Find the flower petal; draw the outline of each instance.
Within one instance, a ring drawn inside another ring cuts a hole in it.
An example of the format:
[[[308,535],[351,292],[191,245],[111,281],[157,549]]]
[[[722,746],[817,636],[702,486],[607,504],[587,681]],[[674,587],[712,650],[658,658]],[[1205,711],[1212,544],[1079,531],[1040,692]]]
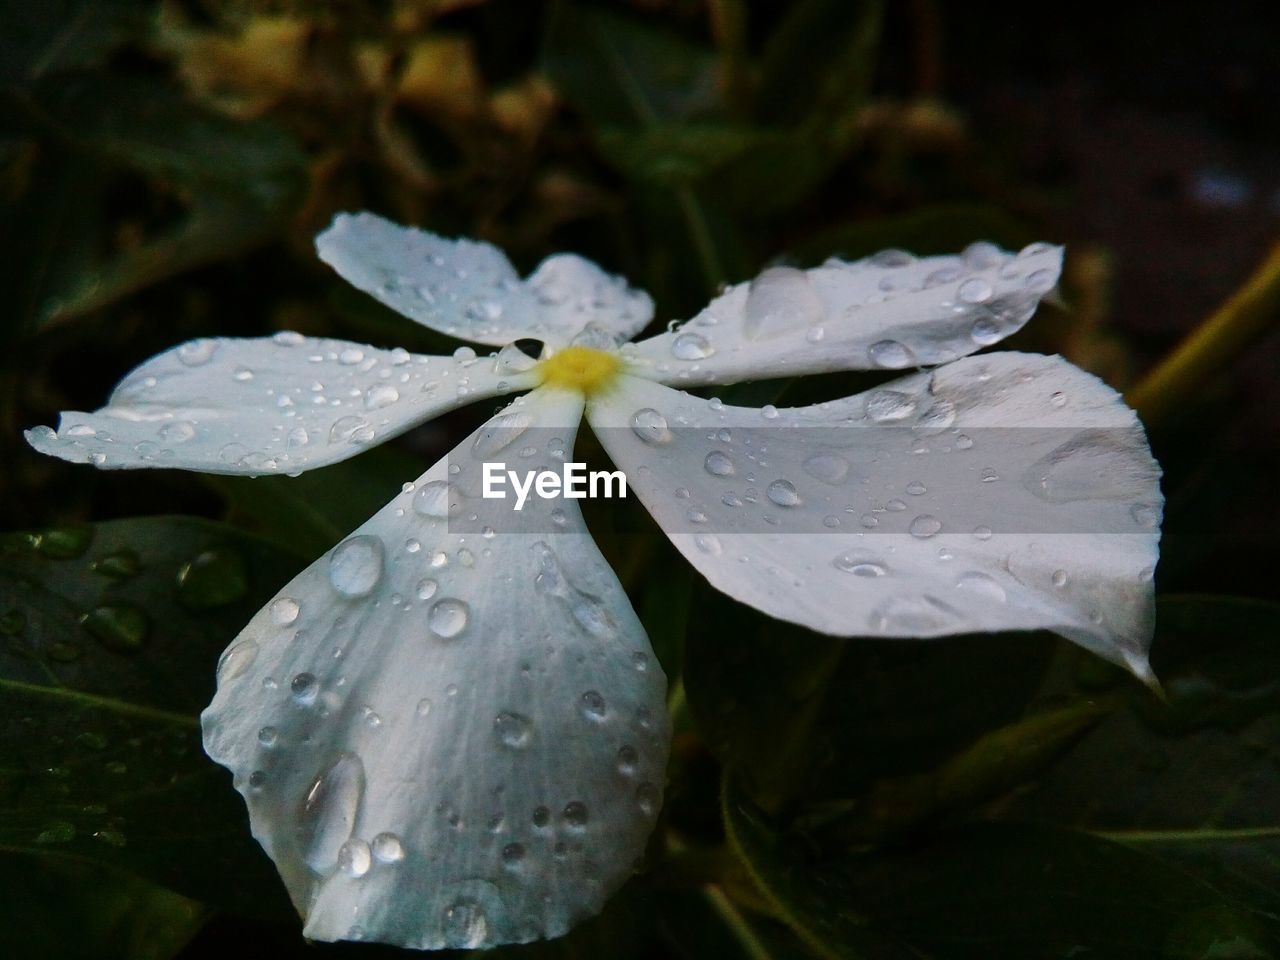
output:
[[[728,407],[629,376],[588,405],[589,421],[635,491],[684,555],[719,589],[756,609],[828,634],[929,637],[978,631],[1051,629],[1145,677],[1153,617],[1153,570],[1158,556],[1159,472],[1136,417],[1108,386],[1059,358],[1011,352],[964,359],[843,400],[782,411]]]
[[[527,444],[536,426],[571,442],[582,407],[579,395],[541,389],[506,409],[336,548],[293,580],[247,627],[221,658],[217,695],[202,717],[208,754],[229,768],[248,805],[254,834],[272,856],[314,940],[364,939],[418,948],[481,947],[558,935],[599,907],[634,869],[657,815],[668,749],[665,677],[616,578],[595,547],[574,502],[531,499],[498,534],[457,532],[480,505],[450,468]],[[520,461],[531,469],[551,467],[560,445],[551,441]]]
[[[63,412],[57,432],[43,426],[25,433],[36,450],[76,463],[89,463],[102,468],[179,468],[212,473],[252,475],[299,472],[341,461],[439,414],[475,400],[529,388],[536,382],[531,374],[505,368],[503,359],[431,357],[284,332],[269,338],[239,339],[220,338],[190,341],[144,362],[118,385],[105,407],[93,413]]]
[[[628,350],[641,377],[689,386],[854,369],[899,369],[946,363],[990,345],[1019,330],[1033,314],[1041,298],[1058,283],[1063,248],[1035,243],[1014,256],[988,243],[974,243],[960,255],[916,258],[901,251],[886,251],[854,263],[832,260],[815,269],[772,268],[749,283],[733,286],[682,327],[643,341]]]
[[[486,243],[464,239],[450,240],[419,229],[400,226],[370,213],[339,214],[316,241],[319,257],[350,283],[400,313],[431,329],[478,343],[505,345],[521,338],[537,338],[559,346],[569,342],[590,323],[607,329],[615,340],[627,339],[645,326],[653,316],[653,303],[646,293],[628,288],[622,279],[607,274],[589,260],[569,253],[549,257],[523,282],[503,252]]]

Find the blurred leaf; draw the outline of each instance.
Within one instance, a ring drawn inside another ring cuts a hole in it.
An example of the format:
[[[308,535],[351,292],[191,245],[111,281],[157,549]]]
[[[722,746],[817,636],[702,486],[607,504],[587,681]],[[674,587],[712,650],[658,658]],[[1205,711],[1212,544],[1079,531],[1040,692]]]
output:
[[[771,34],[763,56],[756,115],[765,124],[803,126],[822,135],[830,150],[842,151],[852,137],[854,116],[866,99],[872,79],[881,26],[883,4],[876,0],[801,0],[790,5],[780,26]]]
[[[97,66],[124,40],[142,35],[148,23],[149,4],[143,0],[43,0],[39,3],[15,2],[0,4],[0,83],[27,82],[44,74],[66,69]]]
[[[40,219],[42,196],[32,197],[0,234],[0,248],[11,265],[15,290],[28,289],[29,315],[16,318],[18,326],[30,328],[78,316],[191,267],[243,251],[285,226],[287,217],[300,202],[306,176],[306,158],[289,137],[265,123],[233,121],[202,110],[185,101],[175,89],[153,81],[84,74],[64,74],[48,78],[19,94],[7,113],[27,137],[40,137],[41,161],[68,175],[53,183],[46,174],[30,183],[28,190],[79,201],[47,230]],[[145,175],[154,194],[151,215],[134,211],[135,220],[118,223],[76,222],[77,215],[102,212],[123,171]],[[27,254],[31,234],[45,239],[37,244],[38,261],[32,265]],[[67,260],[85,265],[71,276],[64,267]]]
[[[652,900],[644,894],[642,882],[632,881],[609,899],[601,913],[578,924],[566,935],[557,939],[501,947],[495,950],[477,951],[468,955],[496,960],[594,960],[604,957],[626,960],[647,955],[648,937],[654,925]]]
[[[223,772],[201,752],[198,714],[212,696],[218,655],[258,608],[296,569],[295,561],[267,545],[226,528],[188,518],[139,518],[0,538],[0,687],[5,697],[5,721],[0,727],[0,848],[122,867],[216,907],[254,914],[284,914],[290,911],[269,861],[250,837],[245,811]]]
[[[686,643],[684,679],[690,707],[703,735],[721,761],[734,767],[756,802],[774,810],[786,798],[827,799],[857,796],[877,780],[919,774],[933,769],[992,729],[1019,719],[1039,685],[1053,647],[1047,634],[1003,634],[950,637],[931,642],[832,638],[768,618],[703,586],[696,592],[690,621],[707,627],[690,631]]]
[[[1280,944],[1280,926],[1274,918],[1250,911],[1187,873],[1121,845],[1071,830],[1015,824],[980,824],[954,830],[907,849],[823,860],[778,833],[729,780],[723,798],[729,838],[761,887],[803,937],[821,956],[858,958],[931,957],[941,960],[1090,957],[1129,960],[1136,958],[1269,957]]]
[[[8,853],[0,855],[0,887],[6,894],[0,901],[0,955],[12,958],[43,957],[61,960],[165,960],[176,955],[203,924],[207,915],[200,904],[116,870],[77,861]]]
[[[710,50],[695,45],[671,32],[651,27],[641,21],[566,0],[554,3],[545,28],[543,66],[551,81],[599,127],[652,128],[665,121],[686,120],[715,113],[719,105],[716,84],[716,58]]]
[[[243,477],[208,475],[203,478],[227,499],[235,522],[309,560],[320,556],[397,496],[404,481],[415,479],[428,468],[423,460],[385,443],[348,460],[293,477]]]
[[[1160,598],[1152,663],[1168,694],[1167,705],[1143,695],[1098,726],[1044,776],[1039,789],[1016,807],[1017,814],[1089,828],[1178,864],[1268,912],[1280,916],[1280,678],[1279,604],[1233,597],[1183,596]]]

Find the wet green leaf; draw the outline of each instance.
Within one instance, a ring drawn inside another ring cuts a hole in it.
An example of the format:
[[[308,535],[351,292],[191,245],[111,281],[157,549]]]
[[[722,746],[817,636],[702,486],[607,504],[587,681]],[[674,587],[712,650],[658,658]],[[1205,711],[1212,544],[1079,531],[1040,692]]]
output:
[[[0,728],[0,846],[10,851],[77,860],[130,870],[172,889],[222,908],[251,913],[287,913],[288,909],[270,863],[249,836],[244,810],[225,775],[201,750],[198,715],[212,695],[217,658],[246,621],[297,568],[296,561],[264,543],[207,522],[182,518],[142,518],[97,524],[79,556],[51,556],[38,547],[47,537],[11,534],[0,537],[0,613],[7,625],[0,648],[0,682],[6,717]],[[194,577],[202,578],[195,605],[184,594]],[[121,557],[129,557],[126,577],[118,576]]]
[[[0,900],[0,955],[13,958],[56,958],[60,960],[167,960],[178,953],[206,920],[206,910],[200,904],[121,871],[73,860],[11,853],[0,854],[0,886],[6,893]]]
[[[1085,827],[1176,863],[1261,908],[1280,916],[1280,663],[1280,646],[1275,639],[1280,605],[1240,597],[1180,596],[1160,599],[1151,661],[1169,697],[1166,705],[1147,695],[1137,695],[1128,708],[1112,715],[1065,756],[1017,808],[1017,814]]]
[[[1252,911],[1206,883],[1141,852],[1086,833],[1045,826],[988,823],[959,828],[901,849],[823,858],[778,829],[729,780],[723,797],[726,827],[732,843],[762,889],[810,946],[824,957],[865,958],[930,957],[939,960],[1090,957],[1123,960],[1137,958],[1267,957],[1280,945],[1280,926],[1274,917]]]

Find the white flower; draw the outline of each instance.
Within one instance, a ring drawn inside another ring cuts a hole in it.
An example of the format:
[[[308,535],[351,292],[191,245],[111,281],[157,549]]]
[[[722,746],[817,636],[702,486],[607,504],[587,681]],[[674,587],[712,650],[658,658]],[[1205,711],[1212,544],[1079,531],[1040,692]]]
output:
[[[321,257],[357,287],[431,329],[502,348],[494,357],[430,357],[295,334],[188,342],[147,362],[124,380],[100,412],[64,414],[57,432],[39,427],[27,435],[37,450],[105,468],[170,467],[234,474],[293,473],[336,462],[471,400],[529,390],[296,579],[251,621],[220,661],[218,694],[202,717],[208,754],[231,769],[248,804],[254,833],[274,860],[313,939],[369,939],[419,948],[484,946],[560,935],[599,907],[633,870],[659,811],[668,746],[664,675],[626,596],[586,531],[575,500],[532,500],[495,534],[464,531],[479,502],[454,468],[498,457],[548,469],[572,446],[581,414],[680,551],[716,587],[765,613],[831,634],[929,637],[978,631],[1049,628],[1146,678],[1160,509],[1159,472],[1135,416],[1109,387],[1059,358],[1006,352],[962,359],[1019,329],[1058,279],[1062,250],[1039,244],[1012,255],[980,242],[956,257],[917,258],[895,251],[805,271],[780,267],[726,291],[683,327],[618,348],[652,319],[651,299],[575,255],[553,255],[523,282],[500,252],[482,243],[452,242],[366,215],[342,216],[317,240]],[[915,371],[866,394],[795,410],[730,408],[671,387],[877,367]],[[547,344],[540,360],[512,344],[530,336]]]

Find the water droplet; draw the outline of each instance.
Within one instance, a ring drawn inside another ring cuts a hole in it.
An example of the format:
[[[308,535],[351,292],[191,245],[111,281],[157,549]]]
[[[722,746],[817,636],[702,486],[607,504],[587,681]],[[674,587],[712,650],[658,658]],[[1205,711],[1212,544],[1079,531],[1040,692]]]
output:
[[[671,346],[672,355],[677,359],[690,361],[704,359],[712,355],[714,350],[710,343],[701,335],[693,332],[684,332],[677,335],[673,340]]]
[[[1042,269],[1029,274],[1023,283],[1024,288],[1030,292],[1037,294],[1047,293],[1057,285],[1057,275],[1054,270]]]
[[[364,405],[367,410],[374,410],[381,409],[397,402],[400,398],[399,391],[393,386],[389,384],[378,384],[366,391]]]
[[[1007,601],[1007,593],[1001,584],[988,574],[977,571],[970,571],[961,575],[956,582],[956,588],[975,593],[985,598],[996,602],[1003,603]]]
[[[645,782],[637,786],[635,795],[638,808],[646,816],[651,816],[655,814],[661,802],[661,792],[651,783]]]
[[[847,476],[850,466],[849,462],[843,456],[829,453],[817,453],[807,458],[802,465],[802,469],[809,475],[823,482],[834,485],[840,484]]]
[[[49,844],[69,842],[75,838],[77,830],[73,824],[63,821],[54,821],[34,837],[36,844]]]
[[[886,575],[888,571],[884,564],[877,559],[869,555],[857,552],[849,552],[836,557],[832,562],[837,569],[855,576],[870,578],[877,578]]]
[[[298,813],[297,834],[304,861],[317,872],[325,873],[336,863],[340,849],[350,839],[364,791],[365,777],[362,763],[354,753],[344,753],[323,773],[317,778],[303,799]]]
[[[260,728],[257,734],[257,739],[261,746],[268,748],[274,747],[278,740],[278,731],[275,727],[269,726],[265,726]]]
[[[992,284],[984,278],[978,277],[972,277],[961,284],[957,290],[957,297],[962,303],[977,304],[985,302],[991,298],[994,292]]]
[[[903,344],[894,340],[883,340],[873,343],[868,349],[868,359],[873,366],[888,369],[899,369],[911,366],[914,362],[914,357],[911,351]]]
[[[865,403],[865,413],[867,418],[875,422],[881,422],[905,419],[915,411],[916,401],[913,396],[899,391],[889,390],[877,390],[867,395]]]
[[[1047,501],[1060,503],[1087,500],[1134,501],[1153,490],[1157,482],[1156,469],[1145,447],[1133,435],[1112,430],[1086,429],[1044,456],[1024,472],[1022,483],[1033,494]]]
[[[779,412],[776,406],[772,404],[765,404],[760,411],[763,418],[767,420],[777,419],[779,416]]]
[[[639,760],[637,751],[629,745],[625,745],[618,750],[616,762],[616,767],[619,773],[625,776],[630,776],[635,773]]]
[[[230,646],[222,655],[217,666],[216,674],[219,684],[228,682],[241,676],[255,660],[259,649],[257,643],[251,640],[244,640]]]
[[[537,806],[532,813],[532,822],[534,826],[539,828],[546,827],[550,822],[550,812],[548,808],[544,806]]]
[[[593,690],[583,694],[580,703],[580,710],[586,719],[596,722],[601,722],[606,718],[607,710],[605,700],[601,694]]]
[[[906,492],[910,495],[917,496],[922,495],[927,492],[927,488],[923,482],[917,480],[909,483],[906,487]]]
[[[700,551],[709,555],[716,556],[721,555],[723,551],[723,547],[720,540],[713,534],[699,534],[695,536],[695,544]]]
[[[305,671],[294,676],[290,685],[292,695],[295,701],[301,705],[310,705],[315,701],[319,691],[319,680],[312,674]]]
[[[358,535],[345,540],[332,551],[329,558],[329,576],[331,584],[338,593],[346,597],[355,598],[366,596],[372,592],[382,577],[384,558],[384,548],[380,539],[371,535]]]
[[[562,814],[565,823],[568,827],[579,829],[585,828],[589,819],[589,814],[586,805],[579,801],[570,801],[564,808]]]
[[[1067,404],[1067,398],[1066,394],[1060,391],[1056,391],[1050,395],[1050,403],[1055,407],[1061,408]]]
[[[665,417],[657,410],[650,408],[643,408],[635,413],[631,422],[632,429],[641,440],[650,444],[666,444],[673,438]]]
[[[349,415],[341,418],[334,422],[329,433],[329,443],[347,443],[358,445],[367,443],[374,439],[376,432],[367,419],[358,415]]]
[[[920,539],[926,539],[935,535],[942,529],[942,522],[932,515],[922,514],[914,519],[909,527],[910,535]]]
[[[217,340],[207,339],[189,341],[177,347],[177,354],[180,362],[189,367],[196,367],[205,365],[212,359],[219,347]]]
[[[501,854],[502,860],[505,865],[510,868],[517,867],[524,859],[526,855],[526,849],[521,843],[509,843],[503,847]]]
[[[770,501],[779,506],[786,507],[796,507],[802,503],[802,498],[792,483],[785,479],[778,479],[769,484],[766,493]]]
[[[800,327],[805,327],[820,323],[824,319],[825,311],[807,274],[803,271],[789,267],[774,267],[766,270],[751,282],[744,306],[743,333],[749,340],[759,340]]]
[[[520,714],[512,712],[502,712],[495,717],[494,724],[495,736],[503,746],[513,749],[522,749],[528,745],[532,738],[532,723],[528,718]]]
[[[1001,340],[1002,336],[1000,325],[996,320],[990,317],[980,317],[971,325],[970,336],[974,343],[980,346],[989,346]]]
[[[732,476],[735,472],[735,467],[733,461],[725,452],[718,450],[713,450],[705,457],[704,466],[708,473],[717,476]]]
[[[962,450],[972,449],[974,442],[971,437],[960,433],[956,438],[955,443],[956,448]]]
[[[337,867],[348,876],[355,878],[363,877],[370,869],[372,862],[371,850],[369,844],[359,838],[346,841],[339,849],[337,857]]]
[[[354,365],[360,363],[365,357],[363,350],[353,347],[342,349],[338,356],[338,362],[343,365]]]
[[[950,428],[955,421],[957,414],[955,404],[945,400],[938,400],[919,416],[913,429],[916,434],[923,436],[934,436]]]
[[[886,633],[927,634],[951,626],[962,618],[953,608],[932,596],[901,596],[891,597],[872,612],[868,619],[868,625],[875,633]]]
[[[454,500],[452,486],[445,480],[433,480],[422,485],[415,494],[413,500],[413,509],[420,515],[438,519],[446,519],[449,515],[452,507],[456,510],[456,503],[450,503]]]
[[[139,557],[134,551],[125,549],[96,559],[90,563],[90,570],[115,580],[127,580],[141,573],[142,565]]]
[[[445,910],[443,918],[443,936],[448,947],[458,949],[476,949],[486,944],[489,938],[489,928],[487,918],[479,903],[470,899],[459,899]]]
[[[283,627],[288,626],[296,621],[300,612],[300,607],[296,600],[289,597],[279,597],[270,604],[269,613],[273,624]]]
[[[994,535],[992,530],[989,526],[981,525],[974,528],[972,532],[973,537],[981,541],[989,540]]]
[[[521,411],[500,414],[489,421],[477,435],[472,447],[473,456],[479,460],[486,460],[512,443],[532,425],[533,421],[531,416]]]
[[[1000,478],[998,473],[991,467],[983,468],[981,475],[981,482],[986,483],[999,481]]]
[[[427,600],[436,594],[438,588],[438,584],[435,580],[428,578],[424,578],[417,584],[416,593],[419,600]]]
[[[57,559],[72,559],[83,554],[93,539],[94,533],[93,528],[86,526],[70,526],[50,529],[32,538],[32,544],[36,550],[46,556]]]
[[[1069,578],[1067,572],[1060,569],[1053,572],[1051,579],[1054,586],[1059,588],[1063,588],[1067,585]]]
[[[100,606],[80,618],[80,622],[87,631],[107,649],[122,653],[132,653],[141,647],[149,631],[150,623],[145,613],[139,608],[126,604],[109,604]]]
[[[205,550],[180,568],[177,578],[179,600],[189,608],[206,609],[229,604],[243,597],[249,590],[249,578],[245,559],[239,551],[228,546]]]
[[[195,424],[189,421],[177,421],[163,425],[158,432],[159,438],[166,443],[175,445],[187,442],[196,436],[197,431]]]
[[[470,607],[463,601],[452,598],[446,598],[433,603],[428,616],[428,626],[437,635],[446,639],[458,636],[468,625],[470,614]]]
[[[370,845],[372,856],[382,863],[395,863],[404,859],[405,853],[401,839],[393,832],[383,832],[376,835]]]

